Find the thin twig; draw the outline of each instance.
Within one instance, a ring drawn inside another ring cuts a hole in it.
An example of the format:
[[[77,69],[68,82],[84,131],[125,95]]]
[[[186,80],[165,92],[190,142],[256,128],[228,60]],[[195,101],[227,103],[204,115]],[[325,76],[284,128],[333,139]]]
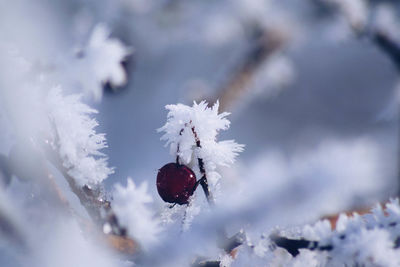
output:
[[[100,190],[93,189],[93,188],[87,185],[82,186],[78,185],[73,177],[69,174],[68,169],[63,166],[62,161],[58,154],[52,147],[49,142],[45,141],[43,145],[45,151],[48,156],[48,158],[53,164],[61,173],[66,180],[71,190],[78,198],[83,207],[84,207],[93,221],[95,223],[103,227],[104,223],[108,223],[112,230],[114,234],[125,236],[126,234],[126,229],[120,225],[117,218],[112,210],[110,201],[106,200],[104,196],[102,195]],[[106,214],[106,216],[102,215]]]
[[[208,202],[211,206],[214,205],[214,200],[211,193],[209,189],[206,172],[205,170],[203,158],[197,157],[200,172],[202,176],[196,183],[193,189],[194,192],[199,184],[200,184],[205,194],[206,198]],[[190,127],[191,130],[193,134],[196,145],[196,146],[199,150],[201,147],[201,142],[199,137],[195,129],[195,126],[192,125],[192,121],[188,122],[190,123],[185,123],[183,128],[180,130],[179,135],[182,135],[185,128]],[[177,153],[176,162],[178,165],[180,161],[179,154],[180,150],[180,146],[178,142],[177,149]]]
[[[67,169],[63,166],[60,158],[56,152],[52,148],[49,142],[45,142],[44,146],[43,146],[48,158],[61,173],[68,183],[71,190],[78,198],[83,207],[85,208],[93,222],[104,235],[107,242],[115,249],[122,253],[129,254],[133,254],[139,252],[139,246],[134,240],[127,237],[127,230],[121,226],[116,215],[112,210],[111,203],[102,196],[99,190],[96,190],[86,185],[82,187],[77,184],[72,176],[69,174]],[[94,226],[86,221],[82,224],[87,224],[86,231],[90,232],[94,230]],[[103,233],[103,226],[107,224],[111,229],[111,233]],[[97,229],[96,233],[98,233]]]
[[[280,236],[276,234],[269,236],[276,246],[283,248],[289,252],[293,257],[297,256],[299,253],[299,249],[305,249],[325,251],[330,251],[335,247],[331,244],[328,244],[321,246],[318,241],[315,241],[303,239],[293,239]],[[362,215],[367,214],[371,212],[371,208],[364,207],[354,210],[345,212],[340,214],[345,214],[348,216],[351,216],[355,214]],[[322,220],[328,220],[331,225],[332,230],[336,228],[336,224],[339,217],[339,213],[334,215],[331,215],[322,217]],[[394,248],[400,248],[400,237],[396,237],[394,244]],[[388,225],[390,227],[398,227],[399,224],[397,222],[393,222]],[[384,213],[386,214],[386,205],[387,201],[382,204]],[[346,235],[344,234],[338,237],[343,240],[346,239]]]
[[[285,33],[274,29],[264,29],[259,26],[255,26],[252,44],[243,61],[239,64],[237,69],[233,73],[230,79],[219,89],[217,94],[212,101],[208,101],[211,103],[219,99],[220,105],[220,110],[227,110],[231,107],[244,95],[250,91],[249,84],[257,70],[272,54],[282,49],[287,42],[288,38]]]
[[[308,249],[313,250],[317,249],[322,250],[332,250],[334,246],[329,246],[319,247],[319,243],[317,241],[313,241],[302,239],[291,239],[284,237],[279,236],[275,235],[277,236],[271,236],[271,240],[276,244],[276,246],[283,248],[287,251],[294,257],[296,257],[299,253],[299,249]]]
[[[203,159],[197,156],[199,168],[202,175],[201,179],[199,180],[203,190],[206,196],[207,200],[210,205],[214,205],[214,200],[212,195],[209,189],[206,172],[205,170],[204,163]],[[196,145],[196,146],[199,150],[201,147],[201,143],[194,126],[192,126],[191,129],[195,139]]]

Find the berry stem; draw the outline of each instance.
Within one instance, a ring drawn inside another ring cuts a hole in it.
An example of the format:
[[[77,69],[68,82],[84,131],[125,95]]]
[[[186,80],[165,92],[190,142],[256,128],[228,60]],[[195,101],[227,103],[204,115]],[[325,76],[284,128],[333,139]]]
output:
[[[177,149],[176,164],[179,165],[180,163],[180,159],[179,155],[180,151],[180,145],[178,142]],[[181,136],[185,128],[182,128],[179,133],[180,137]],[[187,127],[188,124],[186,122],[184,126]]]
[[[196,190],[199,184],[201,185],[204,192],[207,200],[210,205],[214,205],[214,200],[211,193],[209,189],[206,172],[205,170],[203,158],[197,157],[198,161],[199,169],[202,176],[196,183],[193,189],[193,193]],[[188,122],[190,123],[185,123],[184,128],[180,129],[179,135],[183,135],[182,134],[186,127],[190,126],[192,132],[195,140],[196,146],[197,148],[201,148],[201,143],[197,133],[194,126],[192,125],[192,121]],[[179,144],[178,142],[177,151],[176,163],[179,164],[179,155],[180,149]]]

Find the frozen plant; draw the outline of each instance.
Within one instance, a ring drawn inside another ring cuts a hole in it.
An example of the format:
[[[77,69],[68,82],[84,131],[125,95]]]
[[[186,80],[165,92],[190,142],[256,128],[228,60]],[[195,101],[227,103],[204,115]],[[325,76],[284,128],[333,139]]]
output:
[[[400,251],[398,248],[398,241],[400,237],[400,208],[398,199],[389,201],[385,206],[385,210],[378,204],[370,213],[363,215],[359,215],[355,213],[351,216],[341,214],[336,224],[336,229],[332,230],[329,221],[319,221],[314,226],[306,225],[300,232],[295,239],[286,239],[287,244],[283,244],[278,241],[277,244],[287,249],[295,257],[292,261],[300,259],[305,250],[311,250],[315,257],[319,262],[319,266],[399,266]],[[302,239],[303,244],[298,243],[297,237]]]
[[[119,184],[116,185],[114,194],[113,209],[121,225],[127,229],[128,235],[136,240],[145,248],[157,241],[157,235],[161,230],[158,219],[154,218],[155,215],[148,206],[153,200],[147,191],[147,183],[145,182],[138,186],[137,187],[130,177],[128,178],[126,188]]]
[[[122,65],[122,63],[129,54],[131,54],[132,50],[124,45],[120,40],[110,37],[110,30],[105,24],[99,24],[95,26],[86,46],[78,54],[77,62],[72,66],[76,69],[72,70],[78,77],[84,90],[91,95],[98,101],[101,99],[104,86],[108,81],[113,88],[124,85],[127,81],[126,73]]]
[[[233,163],[238,153],[243,151],[244,145],[238,144],[233,140],[217,141],[217,135],[220,130],[227,130],[231,124],[226,117],[230,114],[226,112],[218,113],[219,102],[216,102],[211,108],[205,100],[199,103],[194,102],[192,107],[183,104],[167,105],[166,108],[169,112],[166,124],[157,131],[165,133],[160,139],[168,142],[165,144],[170,146],[170,153],[178,159],[181,164],[190,165],[198,177],[202,177],[205,173],[199,173],[200,167],[198,159],[202,159],[204,166],[205,172],[212,188],[216,190],[220,176],[216,170],[218,166],[228,166]]]
[[[199,199],[195,195],[189,199],[190,196],[194,194],[198,185],[201,185],[209,204],[214,205],[214,196],[218,194],[220,175],[217,171],[217,166],[228,166],[234,162],[235,158],[239,152],[243,151],[243,145],[238,144],[233,140],[217,141],[217,135],[220,130],[225,130],[229,128],[230,122],[225,118],[229,113],[218,113],[219,102],[217,102],[210,108],[205,100],[199,103],[194,102],[191,107],[183,104],[167,105],[166,107],[169,111],[166,124],[157,131],[165,132],[161,139],[167,141],[166,146],[170,145],[170,152],[176,159],[176,163],[170,163],[161,168],[157,176],[157,188],[160,195],[164,201],[180,204],[188,204],[187,208],[182,210],[180,207],[168,208],[164,213],[165,221],[170,221],[174,214],[183,212],[183,230],[188,230],[195,216],[200,213],[202,204]]]
[[[95,119],[89,116],[98,112],[81,101],[81,95],[75,95],[63,96],[60,87],[55,87],[48,93],[46,104],[50,121],[53,127],[55,143],[59,155],[63,162],[63,166],[68,169],[68,173],[81,185],[90,184],[97,184],[101,182],[113,173],[113,169],[107,166],[107,158],[100,150],[107,147],[105,135],[97,133],[94,128],[99,125]]]

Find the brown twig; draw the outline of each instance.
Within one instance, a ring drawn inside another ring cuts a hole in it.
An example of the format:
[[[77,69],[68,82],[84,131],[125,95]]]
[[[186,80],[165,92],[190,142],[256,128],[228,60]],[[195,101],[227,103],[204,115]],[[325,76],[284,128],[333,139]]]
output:
[[[110,228],[111,232],[105,234],[105,238],[110,245],[117,250],[123,253],[130,254],[137,253],[139,246],[135,241],[127,237],[127,232],[125,228],[121,226],[116,215],[112,210],[111,203],[102,195],[101,191],[86,185],[82,187],[78,185],[73,177],[68,173],[68,169],[63,166],[61,159],[56,151],[51,146],[49,142],[45,142],[43,146],[48,158],[61,173],[66,180],[71,190],[78,198],[82,205],[88,213],[92,221],[103,234],[103,226],[107,224]],[[93,228],[91,225],[87,228]]]
[[[112,234],[105,235],[105,236],[108,242],[111,246],[112,247],[116,249],[120,252],[126,254],[132,255],[138,252],[139,248],[137,243],[131,239],[125,236],[121,236]]]
[[[46,140],[43,145],[44,150],[49,160],[61,173],[67,182],[71,190],[78,198],[80,202],[94,222],[102,222],[101,210],[102,206],[107,207],[107,203],[104,201],[100,201],[98,194],[94,193],[92,189],[89,186],[79,187],[74,178],[69,174],[67,168],[63,167],[62,161],[57,152],[51,147],[50,143]]]
[[[219,89],[217,94],[212,101],[209,101],[209,103],[215,102],[216,100],[220,100],[220,110],[227,110],[237,102],[244,94],[248,93],[250,89],[248,85],[251,81],[257,69],[274,53],[282,49],[287,42],[288,38],[284,32],[274,29],[264,29],[259,26],[255,26],[254,34],[253,38],[252,45],[244,59],[233,73],[228,81]]]

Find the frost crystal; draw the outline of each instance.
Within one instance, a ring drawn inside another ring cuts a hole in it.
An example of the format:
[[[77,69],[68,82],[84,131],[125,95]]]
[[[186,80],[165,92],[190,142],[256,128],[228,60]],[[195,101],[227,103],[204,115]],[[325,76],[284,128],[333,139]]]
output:
[[[318,256],[319,266],[400,266],[400,252],[396,245],[400,236],[400,208],[398,200],[393,200],[386,204],[385,212],[380,205],[373,209],[372,213],[361,216],[354,213],[352,217],[342,214],[337,223],[336,230],[331,230],[328,221],[322,221],[317,223],[313,226],[305,226],[300,237],[320,242],[318,247],[329,246],[333,248],[327,251],[321,251],[317,247],[312,253]],[[303,254],[305,250],[301,250],[299,257]]]
[[[160,138],[167,141],[166,145],[170,145],[170,153],[175,156],[179,156],[181,163],[188,165],[195,166],[194,171],[198,170],[197,158],[202,158],[204,162],[204,166],[212,187],[217,185],[220,175],[215,171],[218,166],[228,166],[234,162],[235,158],[239,152],[243,151],[244,146],[237,143],[231,140],[217,142],[217,135],[220,130],[228,130],[230,123],[225,117],[230,114],[226,112],[218,114],[219,103],[217,101],[212,108],[207,106],[207,102],[203,101],[198,104],[195,101],[192,107],[183,104],[171,105],[167,105],[165,109],[169,110],[167,123],[157,131],[164,132],[164,135]],[[195,134],[200,142],[201,147],[196,147],[196,140]]]
[[[128,234],[134,239],[139,241],[141,245],[145,248],[154,243],[157,239],[157,235],[160,231],[160,224],[158,220],[154,218],[154,212],[146,205],[153,201],[152,197],[147,192],[147,182],[143,182],[138,188],[134,183],[131,178],[128,178],[126,188],[118,184],[115,187],[113,206],[114,211],[118,217],[120,224],[128,229]]]
[[[121,63],[131,52],[131,49],[125,47],[123,43],[117,39],[113,38],[110,38],[110,31],[107,26],[99,23],[94,29],[86,48],[83,51],[83,55],[81,59],[79,59],[81,72],[77,74],[82,75],[81,80],[85,90],[91,92],[95,99],[96,100],[100,100],[102,96],[102,87],[107,81],[113,86],[121,86],[125,84],[127,79],[125,71]]]
[[[230,267],[233,261],[233,258],[228,254],[223,254],[225,255],[220,255],[220,267]]]
[[[114,172],[107,165],[107,159],[104,154],[99,151],[107,146],[104,134],[97,134],[94,129],[98,125],[97,121],[88,115],[98,112],[81,102],[81,95],[75,95],[63,96],[60,87],[56,87],[49,91],[46,103],[50,120],[54,128],[59,154],[63,161],[63,165],[67,168],[70,175],[73,176],[80,185],[89,184],[97,184],[101,182]]]

